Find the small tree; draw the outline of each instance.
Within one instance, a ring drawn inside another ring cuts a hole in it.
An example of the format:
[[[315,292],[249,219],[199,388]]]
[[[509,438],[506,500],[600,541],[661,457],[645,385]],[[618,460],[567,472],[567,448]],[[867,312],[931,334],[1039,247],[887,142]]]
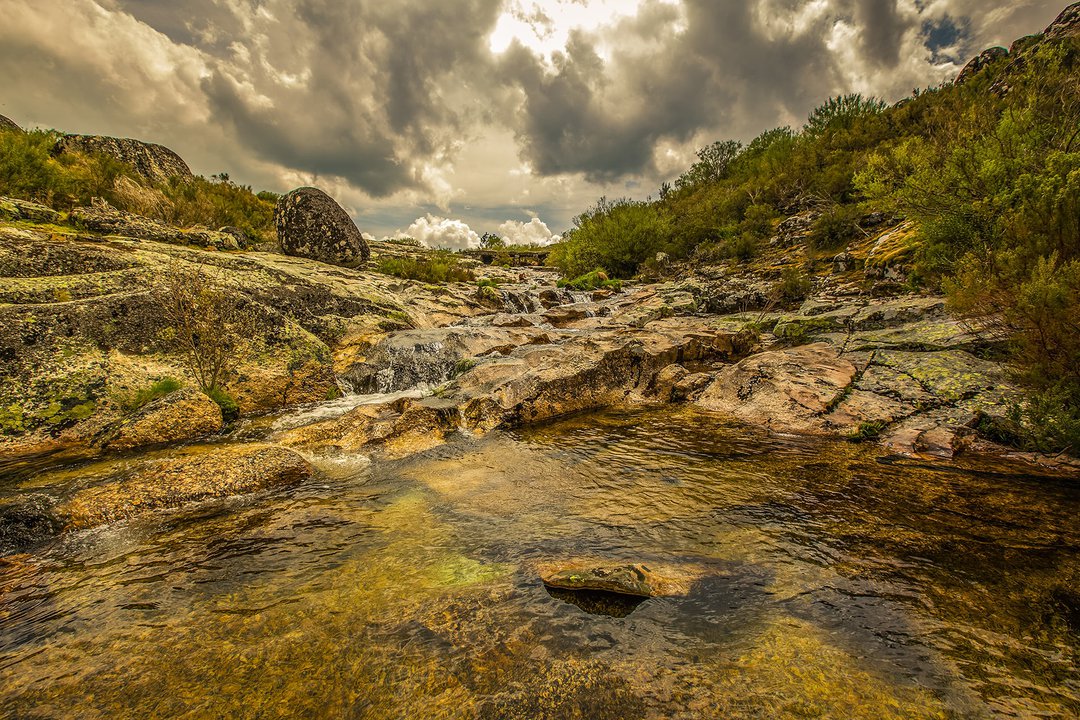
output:
[[[225,283],[215,280],[203,269],[187,269],[174,264],[163,276],[155,289],[156,300],[165,329],[164,339],[183,356],[185,365],[203,390],[210,394],[219,391],[254,342],[257,327],[256,316],[252,305]]]
[[[480,243],[482,248],[487,249],[500,249],[505,247],[506,245],[505,241],[498,235],[493,233],[485,232],[481,238]]]

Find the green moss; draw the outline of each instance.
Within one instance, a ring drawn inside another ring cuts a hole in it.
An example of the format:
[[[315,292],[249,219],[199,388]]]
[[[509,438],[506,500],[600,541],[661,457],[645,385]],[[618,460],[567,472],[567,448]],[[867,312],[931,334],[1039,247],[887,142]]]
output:
[[[817,334],[836,331],[840,328],[832,318],[796,316],[782,319],[775,326],[773,331],[777,338],[793,344],[800,344]]]
[[[458,361],[453,372],[453,377],[459,376],[474,368],[478,364],[476,360],[472,358],[465,358]]]
[[[180,389],[183,385],[180,381],[170,377],[164,377],[145,387],[128,394],[118,395],[115,399],[120,406],[126,413],[130,413],[161,397],[165,396]]]
[[[6,407],[0,407],[0,435],[11,435],[20,434],[26,431],[26,427],[24,413],[22,407],[17,404],[12,404]]]
[[[204,390],[205,394],[218,404],[222,411],[223,420],[227,423],[234,421],[239,417],[239,405],[231,395],[221,388],[210,388]]]

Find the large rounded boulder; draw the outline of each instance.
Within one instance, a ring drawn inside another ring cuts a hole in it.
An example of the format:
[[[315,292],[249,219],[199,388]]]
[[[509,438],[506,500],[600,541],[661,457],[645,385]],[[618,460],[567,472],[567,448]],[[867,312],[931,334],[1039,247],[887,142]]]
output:
[[[308,258],[327,263],[347,267],[358,267],[369,259],[370,251],[360,232],[346,212],[329,196],[317,188],[305,187],[294,190],[279,199],[274,216],[278,239],[285,254]]]

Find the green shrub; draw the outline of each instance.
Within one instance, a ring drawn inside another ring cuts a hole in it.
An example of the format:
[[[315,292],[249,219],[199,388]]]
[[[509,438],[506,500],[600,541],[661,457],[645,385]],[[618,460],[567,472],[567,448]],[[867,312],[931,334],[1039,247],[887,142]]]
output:
[[[832,251],[842,249],[860,233],[858,221],[861,216],[860,210],[856,206],[836,205],[828,209],[815,221],[808,239],[808,244],[811,249],[817,251]]]
[[[165,396],[180,389],[183,383],[169,376],[158,380],[149,386],[137,390],[132,393],[118,397],[117,400],[120,406],[126,413],[130,413],[161,397]]]
[[[88,205],[93,197],[101,197],[111,202],[119,202],[114,188],[118,178],[134,175],[131,169],[111,157],[95,154],[63,153],[53,157],[51,152],[60,135],[51,131],[34,130],[24,133],[0,132],[0,194],[34,200],[60,210],[66,210],[79,205]]]
[[[610,279],[604,271],[599,269],[570,280],[562,279],[558,282],[558,287],[576,291],[589,291],[599,289],[621,290],[622,286],[621,281]]]
[[[206,388],[203,392],[214,401],[221,409],[224,422],[229,423],[239,418],[239,405],[231,395],[221,388]]]
[[[429,283],[466,282],[471,282],[476,279],[474,273],[461,265],[458,259],[448,252],[438,252],[430,259],[424,260],[405,258],[382,258],[376,268],[377,272],[401,278]]]
[[[639,266],[658,252],[671,250],[671,222],[666,212],[656,204],[628,200],[608,201],[603,198],[596,205],[575,219],[575,228],[564,235],[564,241],[552,250],[548,261],[569,277],[579,277],[599,267],[617,278],[631,278],[637,271]]]
[[[771,293],[773,301],[779,304],[791,304],[803,301],[808,297],[812,289],[812,282],[806,273],[797,267],[790,266],[783,270],[780,281],[773,286]]]
[[[877,439],[888,426],[887,422],[880,420],[862,422],[848,437],[851,441],[859,442],[868,441]]]

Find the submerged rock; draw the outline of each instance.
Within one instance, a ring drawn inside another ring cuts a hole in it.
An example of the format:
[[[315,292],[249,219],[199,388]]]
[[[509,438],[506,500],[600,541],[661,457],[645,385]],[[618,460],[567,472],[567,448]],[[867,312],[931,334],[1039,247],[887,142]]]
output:
[[[44,494],[32,494],[0,506],[0,555],[24,550],[59,533],[62,525],[52,509],[56,501]]]
[[[325,263],[347,267],[358,267],[369,260],[370,251],[366,242],[348,214],[327,194],[315,188],[305,187],[291,191],[280,199],[275,209],[274,218],[279,241],[285,254],[317,260]]]
[[[56,516],[66,528],[86,528],[118,521],[159,509],[176,507],[197,501],[258,491],[274,487],[294,485],[310,477],[313,471],[309,463],[296,452],[279,446],[253,444],[203,450],[149,462],[137,468],[131,476],[120,481],[84,489],[56,509]]]
[[[53,150],[53,155],[69,152],[93,153],[104,154],[129,165],[141,176],[153,182],[165,182],[174,177],[188,179],[193,177],[191,170],[183,159],[170,149],[160,145],[133,139],[82,135],[64,135],[57,142]]]
[[[694,562],[675,564],[634,563],[612,564],[585,558],[577,558],[559,562],[543,562],[535,569],[546,587],[565,591],[607,593],[639,598],[683,596],[689,594],[695,583],[708,576],[724,576],[728,571],[715,564]]]

